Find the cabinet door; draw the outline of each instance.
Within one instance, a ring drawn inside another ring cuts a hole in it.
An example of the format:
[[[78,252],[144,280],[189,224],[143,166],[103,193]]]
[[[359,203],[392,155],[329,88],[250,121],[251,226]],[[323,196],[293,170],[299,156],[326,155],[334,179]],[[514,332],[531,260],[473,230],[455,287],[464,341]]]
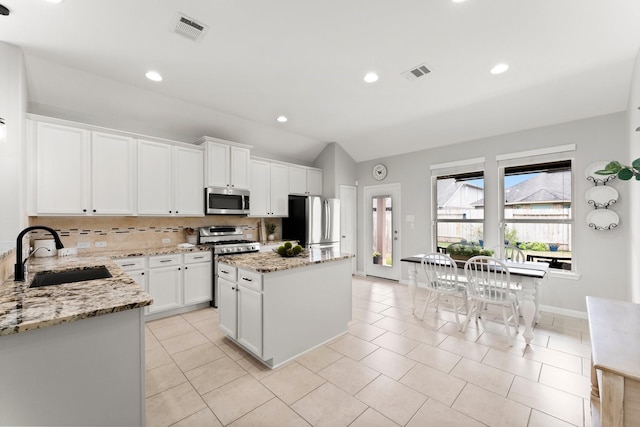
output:
[[[226,187],[230,185],[230,146],[209,141],[206,146],[207,158],[207,186],[220,187]]]
[[[219,300],[218,304],[219,322],[219,326],[222,331],[230,337],[235,339],[237,335],[237,299],[236,284],[225,279],[218,277],[218,290]]]
[[[181,267],[171,266],[167,267],[149,269],[148,286],[149,292],[153,298],[154,302],[149,308],[149,314],[172,309],[181,306],[182,284],[182,274]]]
[[[263,340],[262,323],[262,308],[263,294],[259,292],[249,289],[243,286],[238,286],[237,339],[238,341],[249,350],[258,356],[262,357]]]
[[[230,158],[231,186],[238,189],[250,189],[250,150],[237,147],[230,147]]]
[[[293,166],[289,166],[289,194],[306,195],[307,193],[307,177],[306,168]]]
[[[271,163],[270,168],[270,214],[276,216],[288,216],[288,201],[289,179],[289,168],[288,166],[276,163]]]
[[[136,142],[133,138],[97,132],[92,132],[91,175],[92,213],[110,215],[131,215],[135,213],[134,196],[136,183],[135,166]]]
[[[141,215],[169,215],[173,213],[172,202],[172,146],[164,144],[141,140],[139,140],[137,161],[138,167],[138,213]]]
[[[312,195],[317,195],[319,196],[323,194],[323,175],[322,171],[307,169],[307,194]]]
[[[47,123],[37,123],[36,136],[37,164],[37,184],[36,209],[38,214],[67,214],[84,215],[88,211],[89,168],[90,170],[89,155],[90,135],[88,131],[82,129]]]
[[[175,213],[179,215],[198,216],[204,216],[204,154],[201,150],[196,150],[184,147],[174,147],[174,160],[173,195]]]
[[[250,202],[250,215],[253,216],[264,217],[269,215],[270,203],[270,186],[269,182],[270,176],[270,170],[269,163],[264,161],[252,160],[251,163],[251,171]]]
[[[186,305],[199,303],[212,300],[212,289],[213,285],[212,280],[212,269],[211,262],[199,263],[184,265],[184,281],[183,285],[184,289],[184,304]]]

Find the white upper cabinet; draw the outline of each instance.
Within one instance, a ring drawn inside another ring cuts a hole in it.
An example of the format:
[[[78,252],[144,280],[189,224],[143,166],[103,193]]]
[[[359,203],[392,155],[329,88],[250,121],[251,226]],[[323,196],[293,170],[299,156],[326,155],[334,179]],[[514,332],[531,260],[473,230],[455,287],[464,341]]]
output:
[[[217,139],[209,137],[202,137],[196,144],[205,144],[206,155],[207,159],[206,166],[206,178],[205,182],[207,187],[225,187],[239,189],[249,189],[250,185],[250,152],[251,146]]]
[[[322,185],[323,174],[322,170],[300,166],[289,166],[289,193],[299,195],[322,195],[323,186]]]
[[[90,131],[56,124],[36,122],[36,156],[37,160],[36,175],[36,213],[41,214],[68,214],[85,215],[89,210],[89,200],[88,196],[90,172]]]
[[[173,158],[174,164],[173,195],[175,213],[179,215],[200,216],[204,215],[204,152],[200,150],[179,146],[174,147],[174,154]]]
[[[288,216],[288,201],[289,169],[287,165],[260,160],[251,160],[251,185],[250,189],[251,195],[250,215],[259,217],[274,216]]]
[[[134,138],[98,132],[92,132],[91,155],[91,190],[92,200],[91,209],[93,214],[116,215],[133,215],[135,211],[135,188],[136,178],[135,174],[136,142]]]
[[[138,140],[138,213],[141,215],[169,215],[173,214],[172,198],[172,146],[166,144],[142,140]]]
[[[177,215],[200,216],[204,215],[203,154],[202,150],[149,141],[138,140],[138,215]]]

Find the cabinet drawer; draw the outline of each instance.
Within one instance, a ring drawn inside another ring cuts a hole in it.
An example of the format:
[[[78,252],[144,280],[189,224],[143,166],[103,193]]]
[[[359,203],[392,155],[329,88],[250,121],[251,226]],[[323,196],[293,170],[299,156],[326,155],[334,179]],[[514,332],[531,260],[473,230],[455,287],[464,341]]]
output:
[[[218,264],[218,268],[217,266],[218,272],[218,276],[227,280],[234,283],[236,282],[237,272],[237,271],[236,267],[233,267],[228,265],[222,264]]]
[[[200,252],[192,252],[184,254],[184,263],[189,264],[203,262],[210,262],[212,258],[210,251],[202,251]]]
[[[181,264],[181,254],[174,254],[172,255],[161,255],[153,256],[149,257],[149,268],[163,267],[177,265]]]
[[[125,271],[142,270],[146,267],[145,257],[130,257],[128,258],[117,259],[113,261]]]
[[[239,269],[238,272],[238,279],[237,281],[238,285],[243,286],[256,291],[262,292],[262,275],[258,273]]]

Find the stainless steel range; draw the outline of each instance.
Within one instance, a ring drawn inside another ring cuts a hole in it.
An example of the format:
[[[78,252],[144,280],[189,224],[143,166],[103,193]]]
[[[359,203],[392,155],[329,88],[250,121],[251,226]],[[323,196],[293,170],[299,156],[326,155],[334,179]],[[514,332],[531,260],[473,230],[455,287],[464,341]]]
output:
[[[209,226],[199,228],[198,244],[203,245],[212,246],[214,255],[213,268],[213,298],[211,304],[214,308],[218,306],[218,288],[217,261],[218,257],[243,253],[258,252],[261,246],[258,242],[242,239],[243,235],[243,231],[242,227],[226,226]]]

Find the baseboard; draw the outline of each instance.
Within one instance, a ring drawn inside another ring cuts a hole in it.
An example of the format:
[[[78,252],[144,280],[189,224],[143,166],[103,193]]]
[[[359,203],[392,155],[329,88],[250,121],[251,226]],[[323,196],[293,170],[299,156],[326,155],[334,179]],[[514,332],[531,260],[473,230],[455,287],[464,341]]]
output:
[[[357,271],[353,274],[356,276],[366,276],[365,272],[363,271]]]
[[[563,315],[583,319],[587,319],[588,317],[586,312],[561,308],[552,306],[544,305],[540,305],[540,311]]]

